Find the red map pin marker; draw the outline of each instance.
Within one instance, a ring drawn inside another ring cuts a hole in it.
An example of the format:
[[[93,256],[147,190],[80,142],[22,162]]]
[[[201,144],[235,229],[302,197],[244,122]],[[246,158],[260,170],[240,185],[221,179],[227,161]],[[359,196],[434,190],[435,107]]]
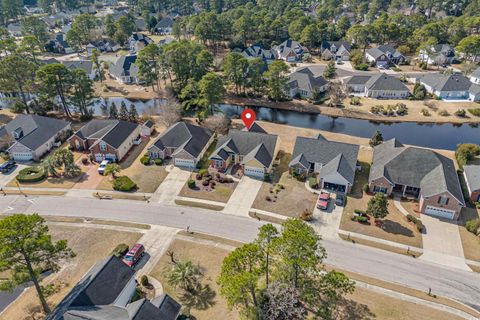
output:
[[[247,108],[242,112],[241,117],[242,120],[247,129],[249,129],[255,120],[256,116],[255,112],[251,109]]]

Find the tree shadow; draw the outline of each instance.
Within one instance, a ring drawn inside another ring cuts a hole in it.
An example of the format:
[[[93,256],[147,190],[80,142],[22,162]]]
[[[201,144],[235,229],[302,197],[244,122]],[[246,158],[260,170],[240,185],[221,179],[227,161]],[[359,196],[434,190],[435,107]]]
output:
[[[384,220],[380,223],[379,227],[386,232],[393,234],[397,234],[402,235],[409,237],[414,237],[414,235],[413,231],[405,227],[399,223],[394,221],[388,220]]]
[[[367,320],[376,319],[375,314],[371,312],[368,306],[349,299],[342,299],[341,306],[339,312],[339,319],[346,320]]]
[[[186,291],[180,295],[180,300],[184,306],[198,310],[205,310],[215,305],[215,301],[214,300],[216,296],[216,292],[210,288],[208,284],[206,285],[200,285],[198,289],[193,292]]]

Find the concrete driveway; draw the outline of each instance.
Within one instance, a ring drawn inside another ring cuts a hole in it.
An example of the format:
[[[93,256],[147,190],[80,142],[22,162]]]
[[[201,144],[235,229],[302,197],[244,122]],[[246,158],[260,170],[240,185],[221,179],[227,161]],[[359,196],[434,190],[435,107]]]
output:
[[[186,183],[189,178],[190,178],[191,172],[186,170],[183,170],[177,167],[173,167],[165,179],[156,190],[151,199],[152,202],[157,202],[165,204],[174,204],[175,197],[179,194],[181,190]]]
[[[96,189],[96,188],[105,176],[100,175],[97,170],[98,168],[98,164],[90,164],[88,167],[81,180],[73,186],[73,189]]]
[[[223,210],[223,213],[243,216],[247,216],[260,189],[262,185],[263,181],[255,179],[245,176],[243,176],[230,198]]]
[[[335,205],[335,200],[331,198],[328,209],[324,211],[316,208],[314,210],[314,221],[312,222],[313,226],[317,232],[321,235],[323,239],[340,239],[338,235],[338,230],[340,225],[341,219],[343,213],[344,207]]]
[[[470,271],[470,269],[465,262],[463,248],[458,228],[458,225],[449,221],[444,221],[434,217],[423,214],[421,220],[424,225],[426,230],[422,235],[424,252],[420,259],[450,267]]]
[[[29,166],[25,165],[26,164],[17,164],[15,168],[9,172],[4,174],[2,173],[0,173],[0,187],[3,187],[9,182],[13,179],[15,178],[19,171]]]

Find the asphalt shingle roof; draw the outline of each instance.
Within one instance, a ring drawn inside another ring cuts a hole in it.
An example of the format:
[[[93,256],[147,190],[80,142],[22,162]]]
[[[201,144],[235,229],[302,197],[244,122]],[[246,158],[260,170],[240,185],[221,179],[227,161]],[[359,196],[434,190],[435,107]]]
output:
[[[81,69],[85,71],[87,75],[92,74],[93,64],[90,60],[77,60],[75,61],[62,61],[61,63],[71,70],[77,69]]]
[[[480,166],[478,165],[465,165],[464,167],[463,165],[464,175],[469,186],[471,190],[471,191],[480,190]]]
[[[436,73],[434,74],[427,74],[420,78],[420,82],[425,84],[437,91],[444,91],[448,92],[453,91],[469,91],[471,84],[470,80],[460,73],[450,74],[452,75]]]
[[[124,121],[119,120],[117,124],[109,131],[103,136],[102,140],[106,143],[115,148],[119,148],[126,139],[137,129],[139,125],[135,123]]]
[[[315,138],[297,137],[292,156],[292,160],[289,165],[290,166],[300,163],[309,170],[311,164],[316,163],[322,164],[323,166],[320,172],[320,176],[325,176],[333,172],[337,172],[341,175],[348,181],[353,184],[359,148],[357,145],[331,141],[326,140],[322,137]]]
[[[450,192],[457,200],[463,204],[463,195],[453,161],[431,150],[414,147],[405,147],[399,143],[394,138],[374,148],[374,153],[373,162],[370,171],[369,181],[384,177],[394,184],[398,184],[421,188],[422,195],[425,197],[436,195],[443,192]]]
[[[138,69],[135,63],[137,56],[135,55],[128,55],[126,56],[122,56],[109,68],[109,72],[113,75],[117,77],[128,76],[136,76],[138,73]]]
[[[55,136],[69,125],[69,122],[62,120],[36,115],[24,115],[20,114],[11,121],[7,123],[4,127],[7,132],[11,134],[13,131],[21,129],[23,136],[17,140],[18,142],[32,150],[35,150],[42,145]]]
[[[372,76],[365,84],[366,88],[369,90],[379,90],[400,91],[409,91],[405,84],[397,78],[383,73],[376,75]]]
[[[319,76],[315,77],[313,72],[308,67],[299,70],[289,75],[289,79],[287,83],[288,86],[309,92],[316,90],[320,90],[321,87],[325,86],[328,82],[323,76]]]

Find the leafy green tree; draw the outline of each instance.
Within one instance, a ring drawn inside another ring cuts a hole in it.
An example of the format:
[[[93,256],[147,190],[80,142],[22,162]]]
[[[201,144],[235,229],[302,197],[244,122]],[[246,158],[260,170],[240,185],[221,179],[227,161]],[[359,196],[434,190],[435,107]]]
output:
[[[212,114],[213,114],[213,105],[222,102],[222,99],[225,92],[225,88],[224,88],[222,79],[216,74],[211,72],[203,76],[199,83],[199,89],[201,98],[205,101],[205,105],[209,106]]]
[[[280,282],[276,282],[262,292],[260,306],[260,319],[282,319],[297,320],[306,319],[307,311],[300,298],[300,294],[298,290]]]
[[[421,84],[420,83],[416,83],[413,90],[413,97],[417,100],[424,100],[427,94],[426,88]]]
[[[21,0],[2,0],[0,3],[0,8],[2,12],[3,19],[6,21],[12,19],[16,21],[18,18],[23,12],[23,1]]]
[[[100,53],[97,49],[93,49],[90,59],[96,70],[98,74],[98,78],[100,81],[100,83],[103,83],[104,77],[104,71],[102,65],[102,64],[99,59],[100,55]]]
[[[243,90],[246,84],[248,71],[249,67],[249,63],[247,59],[238,53],[228,53],[225,57],[223,63],[223,69],[225,77],[235,86],[235,93],[238,94]]]
[[[378,130],[376,130],[369,142],[369,145],[372,147],[378,146],[378,145],[382,144],[384,140],[382,135],[380,131]]]
[[[270,258],[273,247],[273,242],[278,236],[278,230],[271,224],[266,224],[259,228],[259,231],[257,239],[257,243],[259,244],[260,248],[264,255],[265,267],[265,272],[266,286],[268,289],[269,285],[270,263]]]
[[[331,79],[335,77],[336,73],[335,61],[331,60],[327,65],[324,71],[323,75],[325,79]]]
[[[71,119],[71,113],[68,102],[69,94],[72,84],[72,79],[70,71],[63,64],[57,63],[49,64],[40,67],[36,74],[37,83],[39,88],[39,92],[42,97],[52,102],[59,98],[61,105],[66,116]]]
[[[131,103],[133,104],[130,104],[129,111],[128,110],[129,121],[133,122],[137,122],[138,120],[138,115],[139,117],[135,104]]]
[[[456,48],[457,51],[464,54],[466,59],[471,61],[473,62],[477,61],[477,58],[480,54],[480,35],[472,35],[462,39],[458,44]]]
[[[109,38],[113,38],[115,34],[116,30],[116,27],[114,18],[112,14],[108,14],[105,18],[104,24],[105,30],[106,33]]]
[[[469,163],[467,162],[474,160],[476,156],[480,155],[480,146],[476,144],[468,143],[463,143],[465,144],[461,144],[457,145],[457,148],[455,152],[455,156],[460,167],[462,167],[467,164]]]
[[[118,164],[114,163],[109,163],[105,168],[105,175],[112,175],[113,180],[114,179],[116,178],[116,174],[120,172],[121,170],[120,166]]]
[[[194,265],[191,261],[175,261],[172,268],[167,272],[167,283],[175,288],[180,288],[185,291],[189,292],[193,292],[199,288],[201,281],[203,275],[198,265]]]
[[[288,65],[284,62],[280,60],[274,60],[269,66],[268,71],[266,71],[264,76],[267,80],[267,84],[270,98],[275,101],[282,101],[285,97],[285,91],[287,80],[288,80],[287,73],[289,69]]]
[[[253,93],[260,95],[262,94],[265,83],[263,76],[263,71],[265,66],[265,62],[260,58],[256,58],[249,61],[247,77],[248,86],[252,89]]]
[[[69,100],[76,109],[82,116],[87,118],[92,116],[91,106],[94,102],[96,98],[95,93],[93,86],[93,81],[91,80],[83,69],[76,69],[71,72],[71,90],[69,94]]]
[[[134,19],[130,16],[122,16],[116,21],[115,25],[116,29],[114,36],[115,41],[122,45],[124,45],[126,42],[129,36],[134,32],[136,27],[135,24]]]
[[[156,44],[152,43],[141,49],[137,56],[136,64],[138,68],[138,74],[139,78],[147,84],[152,86],[152,90],[155,90],[155,84],[157,85],[157,89],[160,89],[159,85],[160,75],[159,77],[160,69],[160,64],[159,66],[160,58],[160,49]]]
[[[95,39],[95,30],[97,26],[97,21],[94,15],[90,14],[81,14],[74,18],[71,28],[67,33],[67,40],[72,46],[76,48],[81,49],[86,45]]]
[[[376,218],[385,218],[388,214],[388,200],[385,194],[380,192],[378,193],[377,193],[369,200],[366,212],[367,214],[371,215]]]
[[[47,31],[46,24],[36,16],[29,16],[22,19],[22,34],[25,36],[33,36],[39,43],[43,44],[47,42],[49,38],[48,32]]]
[[[119,115],[118,117],[120,120],[127,121],[129,120],[129,115],[127,107],[124,101],[121,102],[121,103]]]
[[[41,273],[45,270],[50,270],[56,273],[60,268],[60,263],[65,260],[74,256],[73,251],[68,248],[66,239],[55,242],[52,239],[44,219],[37,214],[30,215],[16,214],[4,218],[0,220],[0,266],[0,271],[8,271],[9,279],[0,282],[0,290],[13,290],[13,288],[28,281],[32,281],[42,306],[43,310],[46,314],[50,313],[50,308],[47,303],[41,287],[39,278]]]
[[[362,50],[362,55],[365,56],[366,47],[367,48],[371,41],[371,31],[372,27],[369,25],[353,25],[347,32],[347,38],[351,41],[358,45]]]
[[[119,118],[118,111],[116,104],[113,101],[109,109],[109,119],[117,119]]]

